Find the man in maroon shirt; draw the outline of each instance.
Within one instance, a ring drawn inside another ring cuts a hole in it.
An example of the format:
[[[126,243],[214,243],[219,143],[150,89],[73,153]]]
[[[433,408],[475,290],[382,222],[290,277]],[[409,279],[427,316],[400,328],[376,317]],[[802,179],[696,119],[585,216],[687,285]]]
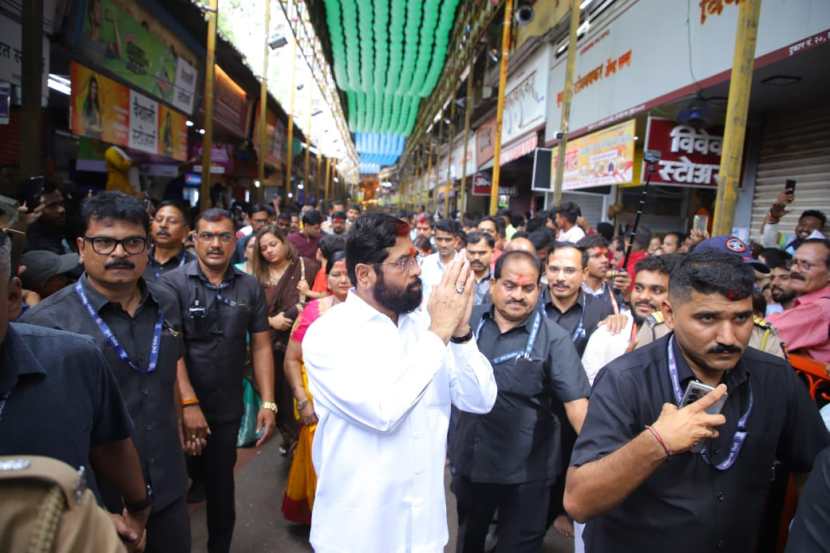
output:
[[[302,217],[303,226],[301,231],[292,233],[288,236],[288,241],[293,244],[300,256],[314,259],[316,254],[321,234],[321,225],[323,221],[323,217],[319,211],[313,210],[305,213]]]

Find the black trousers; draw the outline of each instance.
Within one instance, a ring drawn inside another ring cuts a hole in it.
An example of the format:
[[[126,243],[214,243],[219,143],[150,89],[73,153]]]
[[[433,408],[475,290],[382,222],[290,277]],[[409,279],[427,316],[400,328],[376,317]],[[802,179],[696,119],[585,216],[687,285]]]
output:
[[[150,516],[146,527],[147,533],[147,540],[145,553],[191,553],[191,543],[190,520],[184,495],[172,503],[157,511],[153,511]]]
[[[235,524],[235,501],[234,468],[237,457],[236,446],[240,421],[218,424],[208,421],[211,431],[206,446],[201,455],[191,458],[190,466],[193,476],[204,483],[207,506],[208,540],[208,553],[229,553]]]
[[[456,495],[459,525],[457,553],[483,553],[486,535],[494,514],[498,509],[498,524],[496,553],[541,553],[545,534],[550,492],[550,482],[542,481],[509,485],[472,482],[464,477],[456,476],[453,482],[453,489]]]

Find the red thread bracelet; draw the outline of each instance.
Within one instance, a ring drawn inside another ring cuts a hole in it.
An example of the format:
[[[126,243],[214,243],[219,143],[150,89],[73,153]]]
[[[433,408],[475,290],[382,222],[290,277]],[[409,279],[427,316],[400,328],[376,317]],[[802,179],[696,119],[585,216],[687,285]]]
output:
[[[645,425],[645,427],[651,434],[664,450],[667,457],[672,457],[672,452],[663,439],[659,433],[659,432],[649,425]]]

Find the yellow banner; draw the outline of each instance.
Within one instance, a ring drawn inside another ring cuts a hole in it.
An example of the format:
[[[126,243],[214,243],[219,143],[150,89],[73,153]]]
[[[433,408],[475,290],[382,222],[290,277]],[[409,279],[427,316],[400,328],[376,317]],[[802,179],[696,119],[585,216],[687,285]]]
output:
[[[635,119],[627,121],[573,140],[568,142],[565,159],[563,190],[573,190],[599,186],[620,185],[632,182],[634,178]],[[552,174],[555,174],[558,148],[554,148],[552,154]]]

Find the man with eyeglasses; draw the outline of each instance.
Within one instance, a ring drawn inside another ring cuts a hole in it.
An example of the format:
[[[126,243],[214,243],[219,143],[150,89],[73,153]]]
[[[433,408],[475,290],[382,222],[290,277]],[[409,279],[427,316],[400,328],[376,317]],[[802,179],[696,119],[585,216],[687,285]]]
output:
[[[410,225],[390,215],[373,213],[358,217],[346,241],[347,270],[354,287],[345,301],[312,324],[303,341],[303,356],[318,418],[312,454],[318,480],[312,516],[310,542],[316,553],[362,552],[385,553],[412,551],[435,553],[443,551],[448,538],[444,481],[447,433],[451,405],[468,412],[485,413],[491,409],[498,393],[490,364],[479,351],[468,323],[473,303],[473,276],[464,260],[452,261],[432,293],[428,306],[429,322],[420,310],[422,291],[415,249],[409,237]]]
[[[181,203],[167,199],[160,204],[151,223],[151,231],[152,244],[149,251],[149,261],[143,276],[146,281],[153,282],[161,277],[165,273],[177,268],[193,260],[193,255],[185,249],[184,243],[190,231],[186,208]]]
[[[769,321],[777,330],[781,339],[790,352],[802,352],[824,363],[830,363],[830,300],[830,239],[808,239],[803,241],[796,251],[791,265],[789,286],[797,295],[792,308],[770,316]]]
[[[134,424],[133,436],[149,486],[145,499],[135,504],[122,505],[121,495],[110,486],[102,483],[99,488],[104,502],[111,512],[149,513],[147,524],[147,552],[190,552],[189,518],[185,501],[186,477],[180,437],[175,386],[177,375],[184,363],[180,313],[176,299],[170,291],[160,285],[144,282],[142,275],[148,262],[147,252],[149,219],[143,205],[135,198],[119,192],[103,192],[86,200],[81,208],[86,230],[76,243],[85,272],[79,281],[52,295],[25,313],[21,321],[89,336],[97,344],[107,359]],[[198,449],[195,438],[189,436],[189,446]]]
[[[736,255],[709,251],[690,253],[672,270],[664,312],[672,333],[643,348],[617,358],[600,371],[593,385],[588,413],[576,443],[567,476],[564,506],[574,519],[587,522],[585,533],[586,553],[613,552],[618,553],[649,552],[696,553],[703,551],[755,552],[774,464],[777,459],[795,473],[809,473],[816,455],[830,443],[830,438],[806,389],[785,361],[747,346],[753,329],[753,269]],[[713,389],[684,401],[687,388],[701,384]]]
[[[229,553],[235,524],[234,469],[236,458],[236,441],[243,410],[242,385],[247,355],[247,335],[251,334],[250,345],[254,377],[263,402],[257,417],[258,447],[268,440],[273,432],[277,407],[274,401],[274,366],[266,303],[263,290],[255,278],[236,269],[230,263],[236,241],[233,222],[229,212],[219,209],[209,209],[200,214],[195,223],[195,247],[197,259],[162,276],[161,281],[173,291],[183,316],[183,335],[185,347],[186,370],[179,374],[179,389],[184,415],[186,431],[191,430],[204,439],[202,421],[206,421],[207,443],[200,455],[192,458],[191,469],[195,478],[204,482],[207,503],[208,553]],[[200,421],[199,425],[189,430],[188,420]]]

